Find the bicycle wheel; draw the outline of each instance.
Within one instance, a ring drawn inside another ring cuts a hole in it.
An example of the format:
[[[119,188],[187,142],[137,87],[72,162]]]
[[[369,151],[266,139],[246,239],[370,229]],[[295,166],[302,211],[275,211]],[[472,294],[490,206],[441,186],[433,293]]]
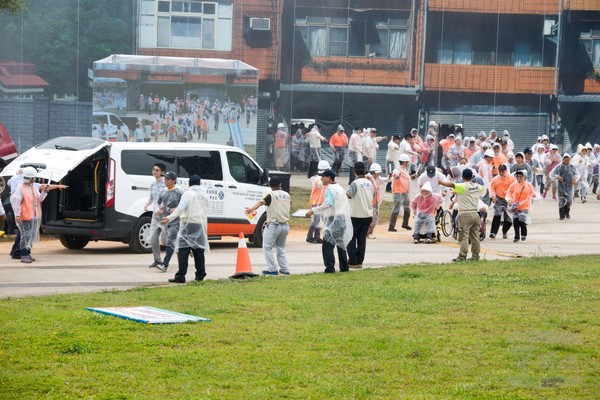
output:
[[[444,210],[441,216],[441,229],[444,236],[449,237],[453,232],[452,215],[450,211],[446,210]]]

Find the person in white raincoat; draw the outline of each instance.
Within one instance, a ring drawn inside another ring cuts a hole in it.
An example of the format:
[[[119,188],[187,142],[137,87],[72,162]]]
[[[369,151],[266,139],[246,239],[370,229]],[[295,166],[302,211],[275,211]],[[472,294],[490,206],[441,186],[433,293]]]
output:
[[[163,219],[161,223],[165,224],[179,217],[180,221],[179,229],[175,243],[175,250],[178,255],[178,271],[175,275],[169,282],[176,283],[185,283],[188,266],[188,262],[190,251],[193,255],[196,269],[195,278],[196,281],[201,281],[206,277],[205,264],[205,252],[209,252],[209,247],[207,231],[207,220],[208,200],[205,189],[200,184],[200,176],[196,175],[192,175],[189,179],[189,189],[182,196],[177,208],[174,209],[171,214]]]
[[[322,205],[313,208],[307,212],[306,216],[311,217],[314,213],[322,214],[325,222],[322,249],[323,260],[325,265],[325,273],[335,273],[335,258],[333,250],[336,246],[339,260],[339,268],[340,272],[345,272],[349,271],[346,249],[353,236],[353,230],[350,215],[350,209],[346,191],[338,184],[335,181],[336,174],[333,170],[329,169],[323,172],[322,177],[323,184],[327,186],[324,202]]]
[[[588,175],[592,169],[592,165],[588,156],[587,155],[587,150],[584,146],[580,144],[577,149],[577,154],[572,158],[571,163],[576,169],[580,176],[577,180],[576,189],[583,204],[587,201],[587,194],[589,190]]]

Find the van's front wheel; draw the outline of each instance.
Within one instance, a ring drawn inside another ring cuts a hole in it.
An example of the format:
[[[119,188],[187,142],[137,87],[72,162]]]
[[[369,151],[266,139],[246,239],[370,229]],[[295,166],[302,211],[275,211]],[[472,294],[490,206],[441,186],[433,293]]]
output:
[[[142,216],[138,221],[134,227],[131,235],[131,239],[129,245],[133,252],[138,253],[151,253],[151,217],[147,216]]]
[[[262,217],[259,220],[256,226],[255,231],[253,235],[252,241],[252,245],[255,247],[261,248],[263,244],[263,233],[265,225],[266,217],[266,213],[264,213]]]
[[[88,238],[69,235],[60,235],[60,241],[63,246],[68,249],[76,250],[83,249],[89,242]]]

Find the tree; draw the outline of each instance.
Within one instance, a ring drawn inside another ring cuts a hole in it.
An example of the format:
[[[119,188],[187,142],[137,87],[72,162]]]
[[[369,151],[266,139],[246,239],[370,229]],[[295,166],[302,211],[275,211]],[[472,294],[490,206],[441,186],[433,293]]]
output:
[[[0,0],[0,12],[9,12],[15,15],[20,11],[26,9],[26,0]]]

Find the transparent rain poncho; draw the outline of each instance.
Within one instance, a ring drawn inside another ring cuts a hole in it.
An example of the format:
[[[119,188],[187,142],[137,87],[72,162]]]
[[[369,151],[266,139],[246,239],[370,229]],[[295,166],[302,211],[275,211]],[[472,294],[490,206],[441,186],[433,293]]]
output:
[[[16,187],[16,188],[10,199],[13,210],[16,215],[21,215],[21,205],[24,195],[23,191],[31,191],[31,195],[33,196],[33,214],[31,218],[26,220],[22,219],[17,225],[21,235],[20,248],[25,249],[31,249],[35,243],[39,241],[39,235],[42,219],[40,203],[45,199],[47,193],[39,190],[40,185],[36,183],[30,185],[23,183]]]
[[[572,184],[572,179],[576,180],[580,178],[580,175],[574,166],[559,164],[549,173],[549,178],[556,181],[558,192],[558,207],[561,208],[570,203],[572,200],[574,193],[574,188]],[[563,177],[563,181],[557,181],[559,176]]]
[[[178,206],[169,217],[169,219],[179,217],[180,221],[180,226],[175,245],[175,252],[180,248],[190,248],[194,249],[201,248],[209,252],[209,247],[207,231],[207,220],[208,200],[205,189],[200,186],[191,186],[183,195]]]
[[[314,212],[322,214],[324,219],[323,239],[334,245],[345,249],[352,238],[353,234],[353,230],[350,215],[350,209],[348,199],[345,191],[339,184],[331,184],[327,186],[327,191],[325,197],[325,202],[320,206],[314,208]],[[333,204],[327,203],[332,197]]]

